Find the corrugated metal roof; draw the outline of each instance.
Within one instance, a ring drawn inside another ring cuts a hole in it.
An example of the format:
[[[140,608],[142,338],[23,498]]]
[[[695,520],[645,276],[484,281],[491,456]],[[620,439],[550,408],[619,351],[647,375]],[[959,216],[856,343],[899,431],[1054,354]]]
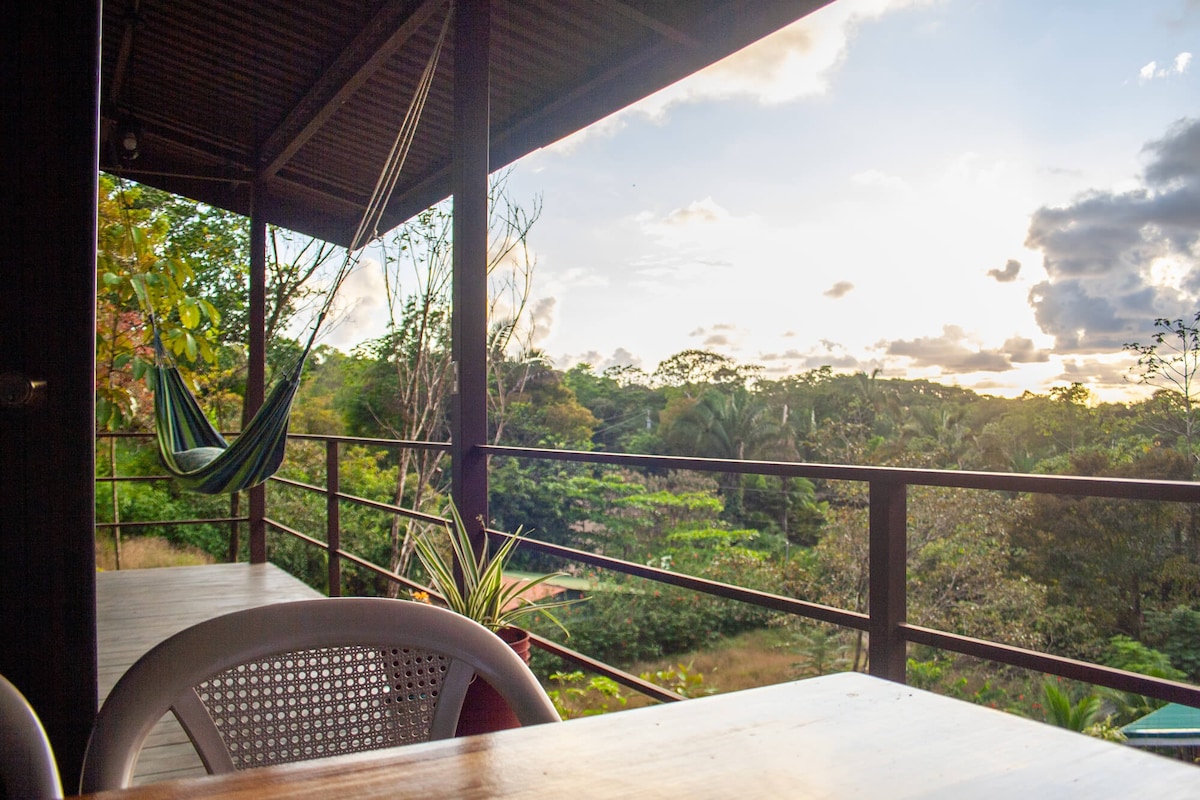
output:
[[[447,13],[447,0],[106,0],[104,7],[102,66],[102,168],[240,213],[249,212],[251,180],[258,179],[259,207],[270,222],[346,244],[359,219]],[[495,169],[587,125],[723,57],[824,5],[828,0],[492,0],[491,163]],[[384,221],[397,223],[448,195],[454,54],[448,41],[404,172]],[[132,119],[142,132],[137,160],[120,161],[113,132]]]
[[[1200,709],[1174,703],[1170,703],[1121,728],[1130,744],[1145,746],[1195,745],[1200,743]]]

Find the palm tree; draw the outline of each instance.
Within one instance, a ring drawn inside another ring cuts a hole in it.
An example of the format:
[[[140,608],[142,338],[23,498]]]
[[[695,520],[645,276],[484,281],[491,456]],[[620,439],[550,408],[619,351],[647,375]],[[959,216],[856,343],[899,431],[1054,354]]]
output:
[[[1101,700],[1097,695],[1090,694],[1083,697],[1073,705],[1067,692],[1050,682],[1046,682],[1043,687],[1046,713],[1046,721],[1059,727],[1078,732],[1083,732],[1102,720],[1103,708]]]
[[[669,436],[683,450],[689,454],[701,457],[742,460],[786,455],[788,438],[786,426],[770,418],[767,403],[744,388],[738,387],[727,393],[713,390],[704,393],[694,405],[676,419]],[[743,509],[742,484],[739,474],[724,474],[718,480],[720,491],[725,500],[727,517],[735,520],[741,518]]]

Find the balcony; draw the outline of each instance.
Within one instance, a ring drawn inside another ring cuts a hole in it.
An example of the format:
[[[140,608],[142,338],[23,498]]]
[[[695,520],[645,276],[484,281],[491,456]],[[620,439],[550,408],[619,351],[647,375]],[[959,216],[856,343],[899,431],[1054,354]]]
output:
[[[914,623],[908,619],[908,496],[915,487],[941,487],[963,492],[1019,493],[1185,504],[1200,502],[1200,483],[908,469],[773,462],[755,462],[489,446],[483,449],[493,459],[551,460],[591,465],[595,468],[770,475],[845,482],[865,487],[869,506],[868,599],[865,611],[834,607],[804,597],[790,596],[704,579],[676,569],[638,563],[528,537],[521,547],[602,573],[627,576],[765,610],[780,617],[824,623],[865,634],[868,673],[904,683],[907,661],[915,646],[991,662],[993,670],[1018,669],[1192,706],[1200,706],[1200,687],[1143,675],[1002,642]],[[261,528],[262,544],[242,543],[241,550],[267,554],[284,541],[297,543],[325,563],[328,585],[336,595],[348,569],[398,587],[400,594],[421,587],[341,545],[340,518],[347,509],[369,509],[385,519],[393,515],[428,518],[413,511],[344,492],[339,479],[340,456],[353,446],[393,450],[407,447],[440,448],[438,444],[304,435],[292,437],[291,448],[305,453],[306,462],[324,460],[325,482],[320,486],[280,476],[271,481],[260,525],[250,516],[197,520],[191,524],[230,525],[232,530]],[[673,702],[681,697],[644,678],[614,667],[541,635],[534,644],[562,660],[569,667],[605,676],[652,701]],[[325,508],[325,530],[300,530],[280,518],[291,498],[316,496]],[[137,571],[103,576],[99,584],[103,656],[106,629],[122,627],[121,621],[106,617],[105,593],[115,590],[118,579],[139,582]],[[261,598],[252,594],[229,602],[264,602],[314,590],[282,578],[278,589],[265,589]],[[235,570],[270,568],[260,562],[258,566],[226,565],[186,568],[188,573],[246,574]],[[140,527],[170,522],[143,520],[131,524]],[[103,491],[110,491],[113,479],[105,477]]]
[[[108,614],[115,578],[97,578],[92,548],[96,527],[94,499],[96,168],[130,172],[165,189],[251,216],[253,233],[250,313],[258,329],[250,344],[250,406],[264,388],[263,289],[265,225],[271,222],[348,245],[393,131],[380,129],[395,99],[395,82],[413,78],[412,44],[428,44],[438,2],[202,4],[152,3],[90,3],[49,0],[25,7],[5,33],[12,61],[3,78],[14,113],[2,136],[7,146],[4,230],[12,269],[0,302],[0,373],[5,378],[0,443],[6,470],[0,489],[6,535],[0,539],[1,670],[25,691],[47,725],[69,787],[81,762],[99,691],[121,664],[105,655],[104,677],[96,669],[97,613]],[[870,505],[868,606],[846,609],[545,543],[529,545],[570,561],[868,634],[870,671],[903,681],[907,647],[925,646],[1198,706],[1197,687],[1139,676],[908,621],[904,532],[909,488],[927,486],[989,492],[1026,492],[1195,504],[1200,498],[1195,484],[665,458],[488,447],[486,443],[486,313],[484,295],[487,172],[564,137],[823,6],[822,0],[777,0],[751,4],[718,0],[653,3],[660,19],[626,2],[523,3],[459,1],[454,68],[432,90],[435,126],[416,146],[419,161],[384,214],[385,228],[453,193],[456,199],[456,318],[455,347],[465,384],[454,403],[453,491],[467,513],[486,507],[488,458],[549,459],[616,467],[759,473],[851,482],[865,488]],[[265,492],[252,492],[244,505],[209,517],[230,525],[233,552],[248,538],[249,574],[265,568],[274,536],[300,542],[329,567],[328,586],[339,587],[344,569],[362,570],[385,581],[401,580],[339,544],[338,513],[351,505],[409,514],[341,492],[336,474],[338,439],[326,439],[332,468],[326,485],[288,489],[316,493],[328,503],[328,531],[300,531],[275,518]],[[541,644],[561,657],[667,700],[674,696],[546,640]],[[141,113],[140,154],[119,151],[131,109]],[[491,105],[470,93],[492,83]],[[490,46],[505,54],[500,69],[491,68]],[[282,599],[285,594],[254,593],[246,602]],[[226,567],[202,567],[197,574],[214,575]]]

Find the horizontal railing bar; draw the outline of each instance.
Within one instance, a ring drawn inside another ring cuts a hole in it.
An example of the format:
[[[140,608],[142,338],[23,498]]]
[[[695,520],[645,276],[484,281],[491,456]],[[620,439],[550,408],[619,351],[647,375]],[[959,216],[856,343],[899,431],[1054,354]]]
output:
[[[1200,503],[1200,483],[1196,482],[1013,473],[981,472],[743,460],[719,459],[577,451],[486,445],[479,448],[490,455],[592,463],[643,468],[667,468],[707,472],[736,473],[851,481],[933,486],[955,488],[1180,502]]]
[[[404,449],[432,450],[449,451],[451,445],[446,442],[436,442],[420,440],[400,440],[364,437],[355,437],[335,435],[311,434],[289,434],[289,439],[362,445]]]
[[[115,523],[111,522],[96,522],[95,528],[110,528],[161,527],[171,525],[227,524],[231,522],[244,523],[249,521],[249,517],[230,517],[203,519],[170,520],[164,521],[132,521]]]
[[[521,544],[535,550],[604,568],[733,600],[744,602],[769,609],[865,631],[870,623],[867,615],[742,587],[639,564],[522,536]],[[489,535],[509,539],[512,534],[490,529]]]
[[[910,624],[902,624],[901,627],[908,641],[1018,667],[1153,697],[1200,708],[1200,687],[1126,671],[1069,658]]]
[[[425,587],[392,571],[371,562],[353,553],[339,548],[334,551],[341,558],[375,573],[383,577],[417,591],[428,591]],[[328,552],[330,548],[323,542],[271,518],[264,518],[264,523],[281,532],[292,536]],[[432,597],[437,594],[431,592]]]
[[[413,510],[387,503],[345,493],[337,492],[336,495],[339,499],[362,506],[433,524],[444,524],[448,521],[439,516]],[[270,480],[277,483],[325,495],[328,491],[324,488],[286,478],[275,476]]]
[[[96,483],[129,482],[160,482],[173,480],[173,477],[168,475],[153,475],[151,476],[100,476],[95,478]]]
[[[283,477],[276,475],[270,477],[270,482],[297,488],[315,493],[323,494],[327,491],[322,487]]]
[[[328,551],[327,543],[299,531],[293,528],[271,518],[263,517],[263,523],[281,532],[289,535],[315,547],[322,550]]]
[[[533,644],[557,657],[584,667],[589,671],[600,674],[632,689],[662,702],[680,701],[683,697],[632,674],[619,670],[590,657],[536,634],[530,633],[530,639]]]

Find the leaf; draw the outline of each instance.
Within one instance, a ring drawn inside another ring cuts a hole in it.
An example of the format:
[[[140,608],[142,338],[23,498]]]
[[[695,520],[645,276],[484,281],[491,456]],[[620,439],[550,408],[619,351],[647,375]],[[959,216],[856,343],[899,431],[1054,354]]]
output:
[[[202,298],[198,298],[197,300],[210,322],[214,325],[219,325],[221,318],[220,312],[211,302]]]
[[[183,300],[179,307],[179,312],[181,323],[187,328],[196,328],[200,322],[200,311],[195,300],[189,297]]]
[[[152,305],[149,298],[145,283],[145,276],[141,275],[136,275],[131,277],[130,282],[142,308],[146,310],[152,310]]]
[[[123,277],[112,272],[105,272],[102,277],[103,283],[108,286],[116,286],[120,284],[124,281]]]

